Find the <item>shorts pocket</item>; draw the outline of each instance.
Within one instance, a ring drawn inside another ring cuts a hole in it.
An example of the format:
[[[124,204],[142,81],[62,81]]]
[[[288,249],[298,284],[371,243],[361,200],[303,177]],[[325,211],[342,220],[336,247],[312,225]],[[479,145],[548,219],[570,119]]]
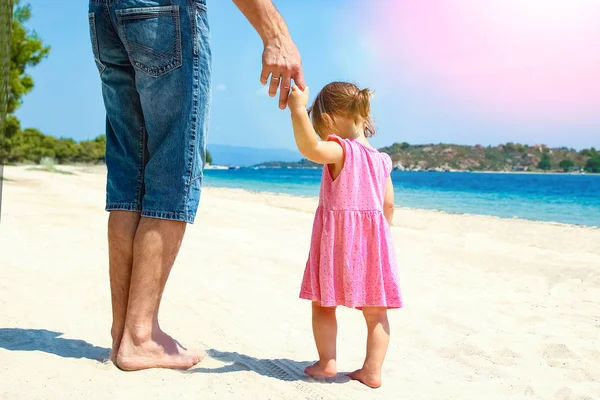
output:
[[[96,24],[96,16],[94,12],[90,12],[88,15],[90,33],[90,37],[92,46],[93,54],[95,62],[100,74],[102,74],[106,67],[100,60],[98,39],[97,35]]]
[[[179,5],[148,7],[121,9],[116,11],[118,27],[132,64],[136,69],[140,70],[153,77],[159,77],[181,66],[182,62],[182,54]]]

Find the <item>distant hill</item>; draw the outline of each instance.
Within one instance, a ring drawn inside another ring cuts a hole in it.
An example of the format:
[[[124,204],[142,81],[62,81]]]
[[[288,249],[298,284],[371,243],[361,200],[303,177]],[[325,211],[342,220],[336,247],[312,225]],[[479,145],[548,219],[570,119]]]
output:
[[[418,145],[411,145],[407,143],[397,143],[379,150],[390,154],[396,168],[403,170],[486,171],[532,171],[541,170],[550,171],[577,170],[586,168],[589,159],[600,157],[594,149],[578,151],[564,147],[560,148],[549,148],[544,145],[536,145],[532,146],[510,143],[484,147],[480,145],[471,146],[442,144]]]
[[[211,155],[214,165],[231,165],[245,167],[256,165],[262,163],[274,161],[288,162],[300,160],[301,156],[299,152],[286,149],[263,149],[257,148],[222,145],[212,145],[208,144],[207,148]]]
[[[417,171],[518,171],[578,171],[583,169],[589,172],[600,172],[600,153],[593,148],[578,151],[564,147],[560,148],[549,148],[544,145],[535,145],[531,146],[511,143],[485,147],[480,145],[470,146],[446,144],[411,145],[407,143],[398,143],[382,148],[379,150],[391,156],[395,169]],[[307,160],[297,160],[292,162],[268,162],[255,165],[263,168],[313,168],[319,166]]]
[[[527,145],[508,143],[495,146],[438,144],[412,145],[408,143],[397,143],[379,150],[390,154],[395,168],[401,170],[428,171],[432,170],[443,171],[576,171],[584,170],[593,173],[600,173],[600,153],[594,148],[579,151],[565,147],[557,148],[549,148],[544,145]],[[45,135],[35,129],[21,129],[20,123],[15,118],[8,117],[5,132],[4,142],[0,149],[0,164],[40,163],[44,160],[48,163],[68,164],[75,163],[103,163],[105,159],[105,136],[101,135],[92,140],[77,142],[71,139],[59,138]],[[207,145],[214,165],[249,167],[254,166],[266,168],[315,168],[319,165],[303,159],[298,151],[286,149],[268,149],[223,145]]]

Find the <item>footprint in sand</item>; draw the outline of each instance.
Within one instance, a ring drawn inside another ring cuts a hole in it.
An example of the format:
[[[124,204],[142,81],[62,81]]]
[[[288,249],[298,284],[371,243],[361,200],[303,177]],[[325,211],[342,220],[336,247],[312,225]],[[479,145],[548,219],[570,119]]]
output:
[[[556,393],[554,397],[557,400],[594,400],[594,399],[586,395],[579,395],[575,394],[571,388],[567,387],[561,387]]]
[[[550,344],[545,345],[542,349],[541,354],[546,360],[559,359],[574,359],[578,358],[566,345],[558,343]]]
[[[507,366],[512,366],[517,364],[517,360],[520,358],[519,354],[508,348],[504,348],[503,350],[497,351],[492,359],[495,364]]]

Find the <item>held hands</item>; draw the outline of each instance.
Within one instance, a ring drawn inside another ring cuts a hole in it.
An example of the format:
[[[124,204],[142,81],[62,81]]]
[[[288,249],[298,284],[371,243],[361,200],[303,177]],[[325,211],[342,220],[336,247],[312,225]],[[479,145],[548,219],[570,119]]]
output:
[[[263,66],[260,79],[262,85],[269,84],[269,97],[275,97],[280,86],[280,91],[279,108],[283,110],[287,106],[291,85],[292,78],[295,84],[303,88],[305,87],[300,54],[296,46],[289,37],[275,39],[266,41],[264,47],[262,58],[262,62]]]
[[[291,94],[289,95],[288,104],[290,111],[303,110],[305,113],[308,102],[309,96],[309,88],[306,86],[303,92],[297,85],[294,85]]]

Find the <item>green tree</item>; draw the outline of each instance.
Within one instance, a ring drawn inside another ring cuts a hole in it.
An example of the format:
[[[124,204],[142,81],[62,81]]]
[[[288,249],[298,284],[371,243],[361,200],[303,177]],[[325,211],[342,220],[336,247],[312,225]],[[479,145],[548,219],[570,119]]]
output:
[[[211,155],[209,151],[206,151],[206,163],[208,164],[212,164],[213,160]]]
[[[37,158],[30,146],[30,142],[39,139],[38,135],[28,132],[21,137],[21,128],[19,120],[13,115],[15,111],[22,103],[23,96],[32,90],[34,85],[33,79],[26,72],[27,68],[38,64],[49,55],[50,47],[45,45],[35,32],[28,29],[23,25],[31,18],[31,6],[27,5],[21,7],[20,0],[15,0],[14,5],[11,24],[11,33],[9,71],[7,85],[6,109],[7,115],[4,128],[4,132],[0,132],[0,163],[17,160],[22,161],[21,157],[30,157]]]
[[[574,163],[572,160],[568,159],[564,159],[559,163],[559,167],[563,169],[565,171],[563,172],[568,172],[574,167]]]
[[[44,135],[36,129],[29,128],[19,132],[11,139],[11,151],[9,155],[9,161],[14,162],[20,162],[27,161],[37,163],[39,163],[42,158],[47,157],[55,158],[54,146],[55,138]]]
[[[504,150],[507,152],[515,152],[517,151],[517,147],[513,142],[509,142],[504,146]]]
[[[75,160],[80,162],[89,163],[104,162],[105,160],[106,139],[105,135],[101,135],[92,140],[81,141],[79,144],[79,153]]]
[[[0,148],[0,164],[4,163],[9,159],[12,147],[11,144],[12,143],[11,138],[13,138],[21,131],[21,127],[20,122],[15,116],[11,115],[6,118],[5,125],[4,136],[0,131],[0,138],[2,141]]]
[[[406,142],[403,142],[401,145],[401,149],[404,150],[408,150],[406,149],[410,148],[410,144]]]
[[[36,32],[28,29],[23,25],[31,19],[31,5],[20,6],[20,0],[16,0],[12,24],[11,45],[10,68],[8,85],[9,87],[8,96],[7,113],[12,114],[22,103],[22,97],[33,89],[34,85],[34,81],[30,75],[26,73],[26,68],[35,66],[47,57],[50,51],[50,47],[45,45]]]
[[[588,172],[596,173],[600,173],[600,156],[595,156],[597,157],[589,158],[586,163],[585,170]]]
[[[551,160],[549,154],[546,152],[545,151],[542,155],[540,162],[539,162],[537,167],[540,169],[545,170],[550,170],[552,167]]]
[[[12,19],[13,5],[11,0],[0,1],[0,169],[2,164],[8,157],[7,143],[5,137],[5,129],[8,95],[8,80],[10,69],[10,52],[11,44],[10,40],[12,29]]]
[[[63,164],[71,162],[75,160],[79,157],[80,153],[80,148],[79,144],[72,139],[66,139],[62,138],[57,140],[55,147],[55,157],[58,164]]]

